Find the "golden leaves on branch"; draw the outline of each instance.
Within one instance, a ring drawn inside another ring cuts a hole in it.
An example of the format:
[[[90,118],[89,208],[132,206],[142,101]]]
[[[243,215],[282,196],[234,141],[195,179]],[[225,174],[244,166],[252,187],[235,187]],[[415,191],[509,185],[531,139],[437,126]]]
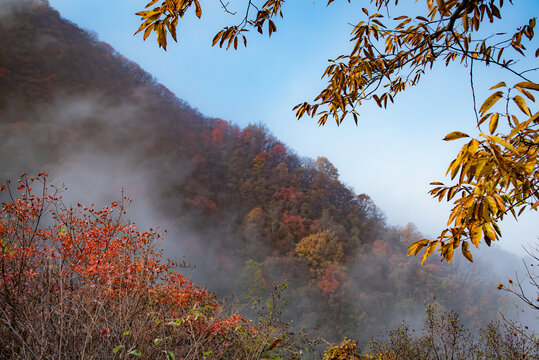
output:
[[[220,47],[224,47],[223,46],[226,42],[227,44],[226,50],[233,44],[234,49],[237,49],[238,43],[238,38],[240,34],[242,37],[244,46],[247,46],[247,40],[245,35],[241,33],[247,31],[247,29],[241,29],[236,26],[232,27],[227,27],[222,30],[216,34],[212,41],[212,46],[215,46],[218,42]]]
[[[167,44],[167,34],[169,33],[176,42],[177,40],[176,32],[179,20],[183,17],[188,10],[194,5],[194,13],[200,19],[202,15],[202,9],[198,0],[168,0],[162,1],[160,6],[149,9],[160,0],[152,0],[146,6],[147,10],[136,13],[141,19],[142,23],[135,34],[144,31],[144,39],[145,41],[152,31],[156,32],[158,46],[166,50]],[[266,24],[269,36],[276,32],[277,28],[272,18],[279,16],[282,17],[282,6],[283,0],[267,0],[262,7],[256,7],[252,0],[247,0],[247,7],[246,14],[242,21],[238,25],[225,27],[215,35],[212,42],[212,46],[219,44],[220,48],[226,44],[227,51],[230,47],[237,49],[240,41],[247,47],[247,39],[244,33],[248,31],[247,27],[255,28],[261,35]],[[236,14],[228,10],[228,4],[221,3],[226,12],[233,15]],[[256,16],[251,19],[249,17],[256,8]]]
[[[534,102],[534,96],[528,91],[539,91],[539,84],[532,82],[521,82],[503,91],[497,90],[485,100],[480,109],[481,119],[478,126],[489,118],[489,135],[479,132],[479,139],[472,139],[464,145],[449,166],[447,172],[456,183],[448,187],[440,182],[430,183],[435,187],[428,192],[440,201],[445,200],[454,204],[446,228],[435,241],[424,239],[413,244],[408,249],[410,255],[416,255],[426,246],[422,263],[436,250],[440,251],[443,260],[450,262],[454,255],[454,250],[460,246],[464,257],[470,261],[474,261],[469,248],[469,242],[477,248],[482,240],[488,245],[502,237],[498,224],[508,212],[516,219],[527,207],[535,211],[539,206],[539,170],[538,166],[539,138],[539,113],[531,111],[529,105]],[[443,140],[453,140],[470,137],[462,132],[451,132]],[[523,122],[505,110],[518,108],[527,118]],[[504,99],[503,104],[504,112],[488,113],[500,99]],[[505,133],[496,133],[500,119],[504,119],[507,124]],[[515,89],[520,91],[530,102],[519,95],[510,96],[510,92]],[[490,90],[507,87],[505,83],[499,83]]]
[[[144,30],[143,40],[146,40],[153,30],[156,34],[158,46],[166,50],[167,44],[167,30],[175,42],[177,38],[176,30],[179,19],[183,17],[187,10],[194,4],[195,6],[195,15],[201,19],[202,12],[200,4],[198,0],[164,0],[160,5],[152,9],[138,12],[135,14],[141,17],[142,24],[135,33],[135,35]],[[146,6],[147,10],[160,0],[152,0]]]
[[[504,3],[499,0],[499,7],[493,2],[468,1],[426,0],[429,10],[428,15],[412,17],[404,15],[393,17],[381,15],[382,11],[372,14],[366,9],[361,9],[367,17],[367,21],[360,21],[354,28],[351,35],[353,50],[347,55],[343,55],[331,60],[322,77],[327,79],[328,84],[311,103],[305,102],[294,107],[298,119],[306,115],[318,119],[318,125],[324,125],[330,117],[340,124],[349,114],[357,123],[358,116],[357,109],[363,102],[372,100],[381,108],[386,108],[388,103],[393,101],[398,93],[418,84],[423,74],[439,60],[444,61],[446,65],[457,60],[461,62],[478,61],[487,64],[495,64],[516,73],[511,67],[516,61],[504,57],[507,49],[513,49],[524,56],[526,48],[523,44],[524,37],[531,41],[534,35],[535,18],[530,19],[527,24],[517,29],[515,33],[504,38],[502,33],[493,34],[484,38],[477,38],[477,32],[482,22],[488,18],[489,23],[501,18],[500,9]],[[501,92],[496,92],[484,105],[484,113],[499,100]],[[388,7],[390,2],[386,0],[373,0],[378,11]]]

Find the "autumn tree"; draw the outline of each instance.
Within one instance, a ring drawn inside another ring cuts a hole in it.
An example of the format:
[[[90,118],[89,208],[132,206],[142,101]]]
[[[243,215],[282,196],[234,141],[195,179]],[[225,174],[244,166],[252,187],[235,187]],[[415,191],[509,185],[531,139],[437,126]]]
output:
[[[352,50],[331,60],[323,75],[328,84],[313,101],[299,104],[294,108],[299,119],[306,116],[317,119],[319,125],[324,125],[330,118],[338,124],[351,117],[357,125],[360,105],[373,100],[381,109],[393,102],[399,93],[420,83],[421,77],[438,62],[446,65],[457,61],[469,67],[477,130],[477,136],[456,131],[446,135],[446,141],[470,137],[448,169],[453,184],[434,182],[430,193],[433,197],[453,203],[454,207],[449,217],[447,229],[443,230],[436,240],[423,239],[410,246],[409,254],[417,254],[426,247],[422,262],[437,250],[447,262],[452,261],[454,250],[460,247],[464,256],[471,261],[470,243],[477,247],[482,241],[489,245],[502,235],[498,222],[510,214],[516,218],[527,209],[537,210],[539,206],[537,159],[539,138],[539,115],[532,106],[535,101],[533,92],[539,90],[539,85],[533,72],[535,64],[520,60],[539,57],[539,49],[527,49],[534,37],[535,17],[531,17],[519,27],[504,29],[502,16],[513,0],[431,0],[417,1],[413,6],[414,16],[404,15],[398,0],[371,0],[370,9],[363,8],[363,13],[351,32]],[[274,20],[283,16],[284,0],[269,0],[263,1],[245,0],[244,17],[236,25],[226,26],[215,35],[211,45],[237,49],[239,44],[247,45],[247,32],[252,29],[270,35],[277,30]],[[156,32],[158,45],[166,49],[168,33],[175,41],[178,23],[185,13],[193,9],[197,17],[201,18],[202,8],[198,0],[153,0],[138,14],[143,22],[137,32],[142,32],[145,40],[152,32]],[[518,79],[516,83],[496,82],[491,89],[493,93],[476,109],[473,76],[474,65],[497,67],[505,71],[505,78]],[[221,2],[225,12],[233,13],[226,3]],[[494,32],[486,23],[493,23],[497,27]],[[328,0],[328,6],[335,0]]]
[[[326,267],[331,264],[339,264],[342,260],[344,256],[342,245],[331,231],[324,230],[304,237],[296,246],[295,251],[298,256],[306,258],[312,270],[313,274],[318,275],[323,274]]]

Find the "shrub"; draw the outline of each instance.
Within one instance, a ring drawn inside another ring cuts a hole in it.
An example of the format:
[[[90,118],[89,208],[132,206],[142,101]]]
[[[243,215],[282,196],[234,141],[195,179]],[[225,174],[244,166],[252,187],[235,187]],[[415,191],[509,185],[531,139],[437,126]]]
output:
[[[453,312],[446,313],[437,311],[436,305],[428,305],[427,310],[427,316],[423,333],[417,334],[404,323],[376,339],[372,339],[369,346],[371,355],[366,355],[361,359],[392,360],[413,360],[417,359],[428,360],[489,360],[493,359],[508,360],[539,359],[539,342],[534,332],[511,321],[492,322],[475,337],[466,329],[462,325],[457,314]]]
[[[59,194],[63,189],[47,184],[45,173],[33,178],[22,176],[15,191],[9,183],[0,188],[0,194],[7,197],[0,210],[0,358],[27,359],[123,358],[129,355],[150,359],[251,359],[278,353],[299,354],[300,345],[291,335],[283,336],[284,327],[275,321],[265,323],[249,321],[225,307],[210,293],[175,271],[173,262],[163,263],[157,244],[164,235],[153,230],[140,231],[135,224],[124,220],[129,199],[125,197],[100,210],[79,204],[74,208],[66,207]]]

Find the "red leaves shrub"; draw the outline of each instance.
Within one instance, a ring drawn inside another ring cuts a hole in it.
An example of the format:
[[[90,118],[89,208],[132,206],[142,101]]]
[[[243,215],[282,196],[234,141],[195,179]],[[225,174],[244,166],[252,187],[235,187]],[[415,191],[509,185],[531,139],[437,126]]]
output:
[[[283,161],[286,157],[287,156],[287,152],[286,148],[282,143],[278,142],[272,148],[269,155],[273,157],[279,162]]]
[[[216,127],[212,129],[211,138],[212,142],[217,144],[221,144],[223,141],[223,131],[221,127]]]
[[[288,233],[298,238],[303,236],[306,234],[302,216],[296,215],[292,215],[285,211],[283,215],[283,222]]]
[[[288,201],[292,202],[296,202],[297,201],[296,190],[294,186],[290,186],[288,187],[281,187],[281,189],[273,194],[273,198],[278,199],[282,198],[283,202],[288,202]]]
[[[322,277],[317,283],[317,285],[321,290],[324,295],[335,292],[346,279],[346,274],[343,267],[333,264],[329,264],[326,268]]]
[[[58,194],[60,190],[46,183],[46,174],[41,174],[36,178],[23,177],[15,191],[9,185],[0,187],[0,195],[4,198],[0,212],[0,358],[71,358],[124,356],[130,351],[140,352],[149,358],[158,358],[171,351],[177,355],[195,359],[204,357],[202,353],[210,347],[215,349],[215,358],[226,358],[224,351],[238,351],[238,337],[253,336],[249,323],[236,313],[228,318],[214,296],[173,270],[175,264],[162,262],[156,244],[164,235],[153,230],[140,231],[135,224],[124,220],[127,198],[113,202],[101,210],[79,204],[74,208],[67,207]],[[221,346],[225,342],[231,344],[235,342],[237,348]]]

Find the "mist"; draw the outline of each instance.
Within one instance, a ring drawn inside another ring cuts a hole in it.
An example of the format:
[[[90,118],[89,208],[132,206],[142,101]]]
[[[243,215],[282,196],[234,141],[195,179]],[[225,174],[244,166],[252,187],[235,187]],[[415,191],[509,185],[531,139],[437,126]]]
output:
[[[30,175],[46,171],[52,183],[66,185],[67,189],[62,195],[66,205],[82,203],[103,207],[125,195],[133,200],[128,209],[128,217],[142,229],[152,227],[168,233],[161,245],[165,257],[193,265],[179,270],[220,296],[235,294],[242,298],[250,292],[263,297],[269,294],[275,281],[288,283],[286,318],[319,331],[330,340],[352,335],[363,341],[404,321],[419,329],[424,325],[425,303],[436,301],[443,309],[463,312],[467,325],[479,328],[502,311],[513,312],[515,301],[496,290],[497,284],[523,271],[518,258],[496,248],[478,252],[473,266],[458,258],[450,266],[433,259],[420,268],[418,258],[405,256],[408,243],[422,238],[420,230],[411,225],[401,229],[385,222],[383,214],[367,196],[360,197],[339,181],[337,171],[328,160],[300,158],[258,123],[244,128],[219,119],[208,118],[179,99],[136,64],[118,54],[110,46],[65,20],[44,4],[31,11],[19,2],[12,2],[12,7],[1,6],[0,17],[12,19],[0,25],[0,34],[5,39],[0,57],[0,175],[0,181],[15,180],[23,172]],[[332,244],[344,254],[333,262],[317,264],[296,251],[297,244],[309,234],[332,234]],[[516,309],[511,316],[530,319],[531,313]]]

